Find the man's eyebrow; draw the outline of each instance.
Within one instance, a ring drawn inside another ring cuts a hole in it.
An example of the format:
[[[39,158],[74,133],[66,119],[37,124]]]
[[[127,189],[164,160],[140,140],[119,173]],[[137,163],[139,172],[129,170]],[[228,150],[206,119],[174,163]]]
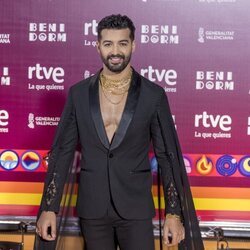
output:
[[[101,43],[112,42],[111,40],[110,40],[105,40]]]
[[[127,39],[123,39],[123,40],[118,41],[120,42],[129,42],[129,40]]]
[[[101,43],[112,43],[114,41],[109,40],[105,40]],[[124,40],[120,40],[117,42],[129,42],[129,40],[127,39],[122,39]]]

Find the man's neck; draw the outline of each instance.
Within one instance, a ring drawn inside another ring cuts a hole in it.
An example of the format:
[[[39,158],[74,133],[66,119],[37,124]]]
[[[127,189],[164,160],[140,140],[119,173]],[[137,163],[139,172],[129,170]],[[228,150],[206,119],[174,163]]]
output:
[[[103,67],[103,72],[102,70],[103,75],[110,79],[111,80],[116,80],[125,79],[123,78],[127,77],[131,70],[131,66],[130,65],[126,65],[128,66],[121,72],[117,73],[111,71],[105,67]]]

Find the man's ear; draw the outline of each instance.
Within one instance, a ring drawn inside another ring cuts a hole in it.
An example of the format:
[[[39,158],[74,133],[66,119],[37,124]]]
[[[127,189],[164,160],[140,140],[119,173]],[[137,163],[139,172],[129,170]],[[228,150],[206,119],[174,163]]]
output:
[[[134,52],[136,47],[136,45],[135,41],[136,40],[132,41],[132,52]]]
[[[100,45],[99,41],[96,41],[96,48],[98,52],[99,54],[100,52]]]

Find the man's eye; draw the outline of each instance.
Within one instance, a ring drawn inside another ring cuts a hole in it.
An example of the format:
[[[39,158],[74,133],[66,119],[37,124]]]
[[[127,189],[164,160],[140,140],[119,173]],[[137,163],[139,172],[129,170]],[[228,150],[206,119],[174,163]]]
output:
[[[106,43],[105,45],[104,43],[104,47],[110,47],[112,45],[110,43]]]
[[[120,45],[123,47],[127,46],[127,43],[121,43]]]

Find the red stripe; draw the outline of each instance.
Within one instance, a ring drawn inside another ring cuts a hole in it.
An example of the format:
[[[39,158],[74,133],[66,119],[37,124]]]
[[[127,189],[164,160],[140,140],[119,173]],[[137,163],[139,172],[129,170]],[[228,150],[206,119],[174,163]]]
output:
[[[6,216],[10,215],[17,216],[36,216],[38,212],[39,206],[21,205],[0,205],[0,215]]]
[[[199,177],[189,176],[190,185],[193,186],[213,187],[249,187],[249,178],[245,177],[246,178],[236,177],[232,178],[228,177]]]
[[[249,212],[235,211],[223,211],[209,210],[211,211],[203,210],[197,210],[196,213],[199,219],[199,220],[204,221],[243,221],[245,222],[249,220]],[[155,215],[154,220],[158,220],[159,218],[159,211],[157,208],[156,213],[156,217]],[[161,209],[161,217],[163,220],[164,216],[164,209]]]
[[[44,182],[45,177],[46,173],[42,172],[24,172],[12,171],[14,172],[6,171],[2,171],[0,175],[0,181],[10,181],[27,182]]]
[[[0,216],[35,216],[38,214],[39,206],[21,205],[0,205]],[[73,207],[69,209],[68,216],[73,216],[77,217],[76,209],[77,208]]]
[[[222,177],[224,176],[218,177],[210,177],[198,176],[200,177],[194,176],[188,176],[189,181],[191,186],[211,187],[249,187],[249,178],[245,177],[233,177],[235,178],[227,177]],[[153,184],[156,185],[157,185],[157,175],[154,174],[153,177]]]
[[[243,222],[249,221],[249,212],[243,211],[245,212],[239,211],[218,211],[214,210],[210,211],[203,210],[199,210],[198,209],[197,214],[201,221],[231,221],[235,220],[240,221],[245,221]]]

